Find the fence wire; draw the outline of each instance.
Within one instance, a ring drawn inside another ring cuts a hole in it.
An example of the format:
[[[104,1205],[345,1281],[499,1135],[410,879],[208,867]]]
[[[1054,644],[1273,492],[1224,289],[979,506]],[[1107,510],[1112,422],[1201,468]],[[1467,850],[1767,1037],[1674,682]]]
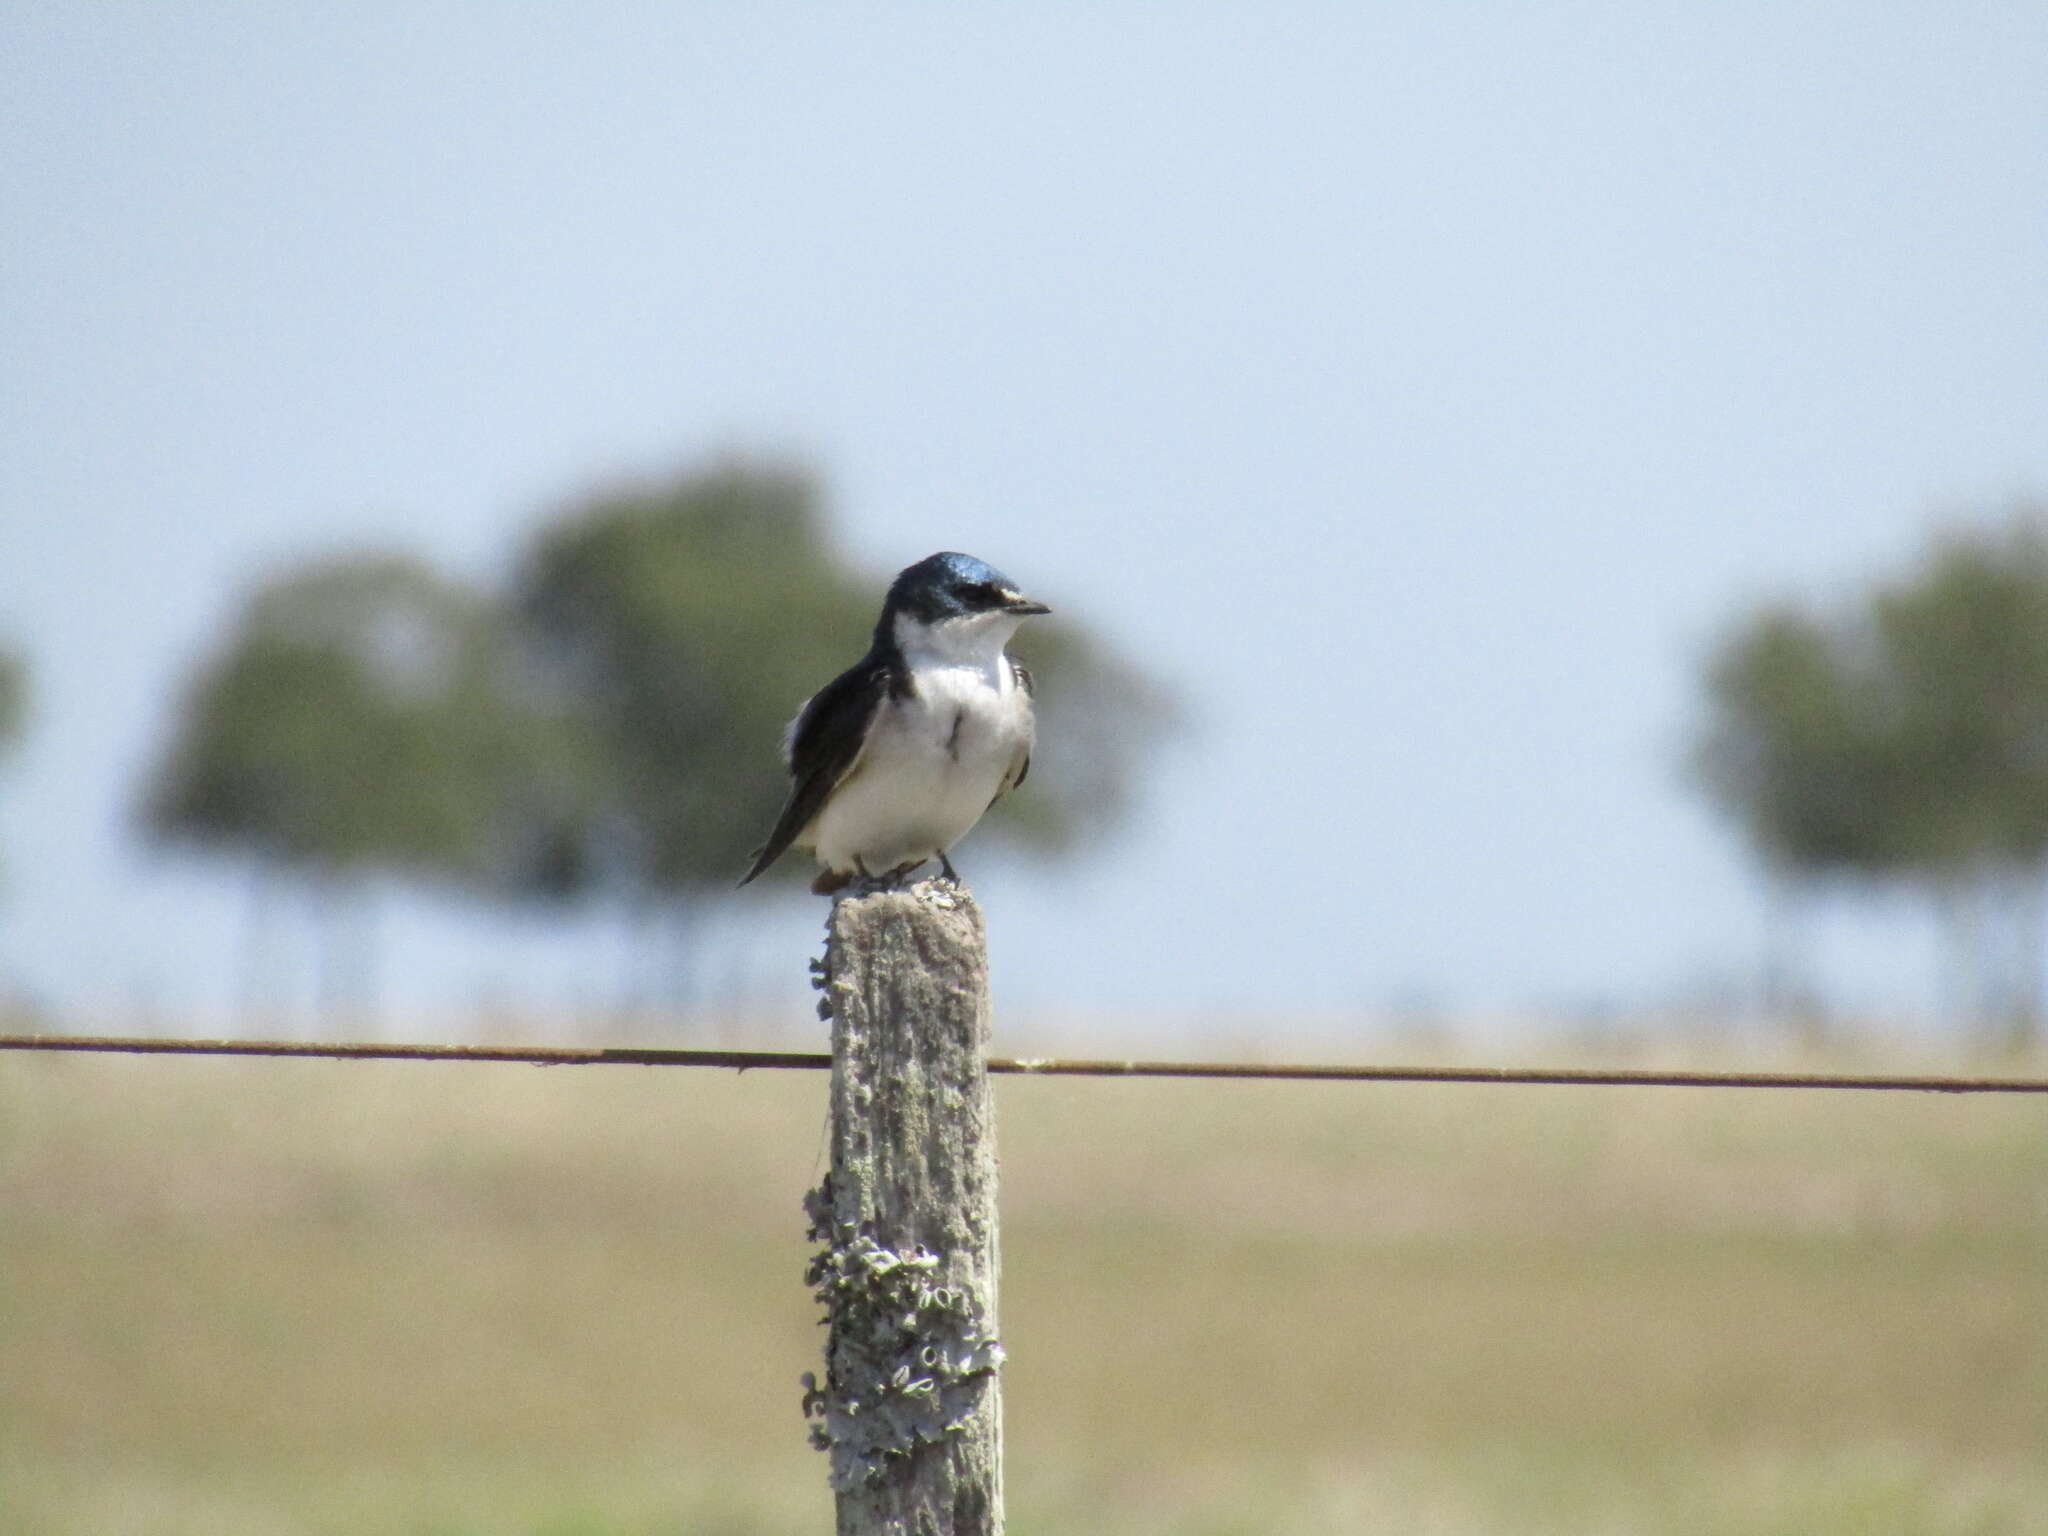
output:
[[[987,1070],[1004,1075],[1297,1081],[1892,1091],[1952,1094],[2048,1094],[2048,1077],[1593,1068],[1427,1066],[991,1057]],[[723,1068],[737,1071],[830,1069],[830,1053],[668,1048],[415,1044],[53,1035],[0,1035],[0,1051],[528,1064],[536,1066],[622,1066]]]

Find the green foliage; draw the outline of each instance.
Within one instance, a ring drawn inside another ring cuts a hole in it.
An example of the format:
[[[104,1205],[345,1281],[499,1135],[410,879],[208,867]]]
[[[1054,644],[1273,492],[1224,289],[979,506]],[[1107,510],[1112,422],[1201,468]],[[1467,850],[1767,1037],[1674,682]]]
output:
[[[1918,574],[1876,595],[1873,609],[1879,656],[1898,705],[1892,725],[1912,800],[1925,827],[1919,858],[1927,867],[1952,870],[1987,864],[2037,865],[2048,857],[2048,528],[2025,512],[2004,527],[1951,533],[1936,543]]]
[[[1839,616],[1817,615],[1786,604],[1761,609],[1733,631],[1710,660],[1707,675],[1709,718],[1693,756],[1697,776],[1711,795],[1743,822],[1762,854],[1796,871],[1945,876],[1991,865],[2036,865],[2048,858],[2048,530],[2025,508],[2005,526],[1951,532],[1935,542],[1920,567]]]
[[[526,750],[522,726],[509,712],[500,624],[484,602],[405,556],[372,555],[320,562],[289,573],[257,590],[224,648],[200,670],[189,691],[177,734],[149,785],[144,814],[147,831],[159,839],[248,854],[317,874],[383,868],[458,877],[478,875],[499,855],[502,799]]]
[[[1761,854],[1776,865],[1812,872],[1880,873],[1896,867],[1904,857],[1904,832],[1897,820],[1903,764],[1886,722],[1888,705],[1859,634],[1834,632],[1817,619],[1783,606],[1761,610],[1727,640],[1710,662],[1707,679],[1710,719],[1693,756],[1694,773],[1708,792],[1743,823]]]

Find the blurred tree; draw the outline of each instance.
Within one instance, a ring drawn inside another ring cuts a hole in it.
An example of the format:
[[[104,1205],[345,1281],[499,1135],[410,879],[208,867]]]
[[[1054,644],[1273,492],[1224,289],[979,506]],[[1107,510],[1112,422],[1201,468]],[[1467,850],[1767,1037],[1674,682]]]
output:
[[[513,595],[537,709],[575,721],[591,742],[596,779],[553,835],[561,894],[595,888],[685,896],[729,886],[780,807],[781,779],[759,756],[808,692],[857,655],[869,600],[827,551],[813,482],[794,468],[729,466],[602,494],[544,528],[519,565]]]
[[[1820,1006],[1799,952],[1803,907],[1817,884],[1830,875],[1869,877],[1891,873],[1898,856],[1889,819],[1893,797],[1878,688],[1852,636],[1836,635],[1818,620],[1787,606],[1758,610],[1728,636],[1710,659],[1707,674],[1708,719],[1692,752],[1692,775],[1712,799],[1741,823],[1764,867],[1773,909],[1767,930],[1764,988],[1766,1010],[1795,1021],[1809,1037],[1820,1032]]]
[[[535,782],[527,723],[511,710],[501,623],[486,602],[404,555],[365,555],[315,562],[266,583],[252,596],[226,645],[200,668],[190,685],[174,738],[149,779],[143,807],[145,830],[158,841],[248,857],[252,868],[252,972],[260,961],[262,917],[272,876],[289,875],[316,895],[326,935],[321,991],[330,1009],[348,997],[367,1002],[369,949],[366,877],[383,871],[475,882],[510,860],[504,800]]]
[[[816,479],[789,464],[731,461],[595,496],[544,527],[517,568],[514,601],[530,660],[521,672],[538,690],[533,709],[566,722],[595,771],[545,837],[556,894],[617,893],[675,916],[685,929],[702,899],[726,895],[772,824],[787,789],[778,754],[783,728],[805,699],[864,651],[886,583],[852,569],[830,544]],[[1038,664],[1045,755],[1025,792],[1006,801],[989,823],[1026,848],[1052,852],[1112,823],[1127,805],[1133,759],[1170,718],[1160,692],[1076,628],[1056,620],[1027,626],[1018,651]],[[793,857],[774,873],[809,878]]]
[[[1711,658],[1707,678],[1710,719],[1695,748],[1693,770],[1708,792],[1743,823],[1756,850],[1768,864],[1798,876],[1889,873],[1901,857],[1893,806],[1897,768],[1882,689],[1854,632],[1832,631],[1821,621],[1788,606],[1761,609],[1735,630]]]
[[[1959,997],[1968,1012],[1995,1015],[2016,1045],[2037,1036],[2042,1013],[2042,944],[2048,909],[2048,540],[2039,509],[2024,505],[2000,524],[1949,532],[1936,540],[1916,569],[1838,616],[1817,616],[1784,604],[1759,610],[1734,629],[1710,657],[1706,679],[1708,717],[1692,752],[1692,774],[1713,800],[1743,824],[1776,888],[1796,893],[1829,874],[1860,881],[1907,880],[1929,894],[1948,931]],[[1785,967],[1774,965],[1773,1001],[1786,1002]]]
[[[1949,531],[1934,541],[1916,573],[1875,594],[1873,610],[1881,656],[1896,699],[1894,726],[1911,792],[1904,799],[1916,833],[1914,864],[1948,921],[1976,1012],[2003,1025],[2010,1043],[2023,1046],[2039,1034],[2042,1014],[2042,941],[2048,909],[2048,531],[2041,508],[2024,504],[1999,523]]]

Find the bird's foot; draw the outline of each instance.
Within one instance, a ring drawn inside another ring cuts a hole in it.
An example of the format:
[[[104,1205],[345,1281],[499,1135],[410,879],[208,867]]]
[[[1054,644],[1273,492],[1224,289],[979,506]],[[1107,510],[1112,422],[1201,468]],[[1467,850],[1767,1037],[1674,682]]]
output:
[[[812,883],[811,890],[818,894],[837,894],[843,892],[859,895],[905,889],[911,882],[909,878],[917,869],[930,862],[930,857],[907,861],[880,874],[872,873],[861,863],[850,871],[821,870]],[[964,884],[944,851],[935,855],[941,867],[940,877],[956,885]]]
[[[817,894],[833,894],[844,893],[857,896],[903,888],[905,876],[922,861],[912,861],[879,874],[872,872],[858,859],[851,870],[822,870],[812,883],[811,889]]]
[[[884,889],[903,889],[909,882],[909,876],[926,861],[921,859],[904,862],[896,866],[878,880],[878,887]]]

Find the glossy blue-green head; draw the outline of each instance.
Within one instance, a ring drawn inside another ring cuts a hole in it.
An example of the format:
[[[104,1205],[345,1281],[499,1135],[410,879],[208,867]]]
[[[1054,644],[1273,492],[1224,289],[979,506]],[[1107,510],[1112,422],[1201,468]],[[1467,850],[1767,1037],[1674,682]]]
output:
[[[1022,616],[1049,613],[1047,606],[1026,597],[1008,577],[975,557],[957,552],[936,553],[900,572],[889,589],[878,632],[889,630],[899,614],[928,625],[982,614],[1007,613]]]

